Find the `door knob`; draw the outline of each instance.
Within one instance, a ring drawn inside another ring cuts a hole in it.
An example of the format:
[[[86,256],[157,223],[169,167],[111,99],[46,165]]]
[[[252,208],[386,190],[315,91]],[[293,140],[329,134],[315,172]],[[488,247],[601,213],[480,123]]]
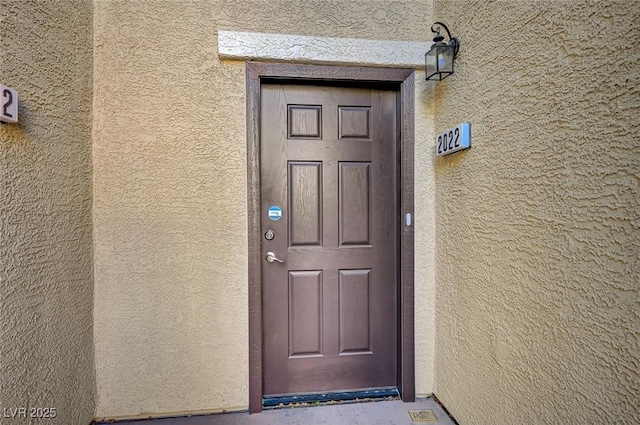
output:
[[[284,261],[280,259],[277,258],[273,252],[267,252],[265,256],[266,261],[270,263],[276,262],[283,263],[284,263]]]

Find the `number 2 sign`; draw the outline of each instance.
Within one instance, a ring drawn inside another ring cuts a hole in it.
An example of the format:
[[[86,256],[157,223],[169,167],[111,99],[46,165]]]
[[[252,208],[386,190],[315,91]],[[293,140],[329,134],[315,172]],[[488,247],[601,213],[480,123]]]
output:
[[[18,122],[18,96],[16,91],[10,88],[0,84],[0,121],[8,123],[14,123]]]
[[[462,123],[456,127],[445,131],[437,136],[436,141],[436,156],[442,156],[447,155],[471,147],[471,128],[470,123]]]

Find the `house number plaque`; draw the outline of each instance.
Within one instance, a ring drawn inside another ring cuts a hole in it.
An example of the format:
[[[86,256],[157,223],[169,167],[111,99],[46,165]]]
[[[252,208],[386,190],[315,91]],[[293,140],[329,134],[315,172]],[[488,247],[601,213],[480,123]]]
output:
[[[445,156],[471,147],[471,127],[469,122],[463,123],[438,135],[436,139],[436,156]]]
[[[10,88],[0,84],[0,122],[10,123],[14,123],[18,122],[18,95],[16,90]]]

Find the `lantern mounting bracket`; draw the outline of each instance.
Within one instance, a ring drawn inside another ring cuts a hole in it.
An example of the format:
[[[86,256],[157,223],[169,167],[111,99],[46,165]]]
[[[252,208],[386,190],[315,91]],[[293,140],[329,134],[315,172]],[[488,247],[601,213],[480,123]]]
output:
[[[436,34],[433,40],[436,43],[442,42],[444,40],[444,36],[440,34],[441,26],[446,31],[449,41],[447,44],[453,47],[453,53],[454,59],[457,55],[460,47],[460,40],[456,37],[452,37],[450,32],[448,28],[444,23],[440,22],[435,22],[431,27],[432,33]]]

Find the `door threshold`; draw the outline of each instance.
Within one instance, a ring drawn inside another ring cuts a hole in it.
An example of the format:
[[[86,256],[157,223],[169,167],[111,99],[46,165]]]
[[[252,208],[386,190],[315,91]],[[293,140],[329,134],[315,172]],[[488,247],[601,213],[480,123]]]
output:
[[[396,400],[400,399],[400,394],[397,387],[387,387],[383,388],[354,390],[330,392],[312,393],[289,395],[285,395],[267,396],[263,397],[263,409],[273,409],[293,407],[301,407],[316,406],[328,404],[367,402],[386,400]]]

